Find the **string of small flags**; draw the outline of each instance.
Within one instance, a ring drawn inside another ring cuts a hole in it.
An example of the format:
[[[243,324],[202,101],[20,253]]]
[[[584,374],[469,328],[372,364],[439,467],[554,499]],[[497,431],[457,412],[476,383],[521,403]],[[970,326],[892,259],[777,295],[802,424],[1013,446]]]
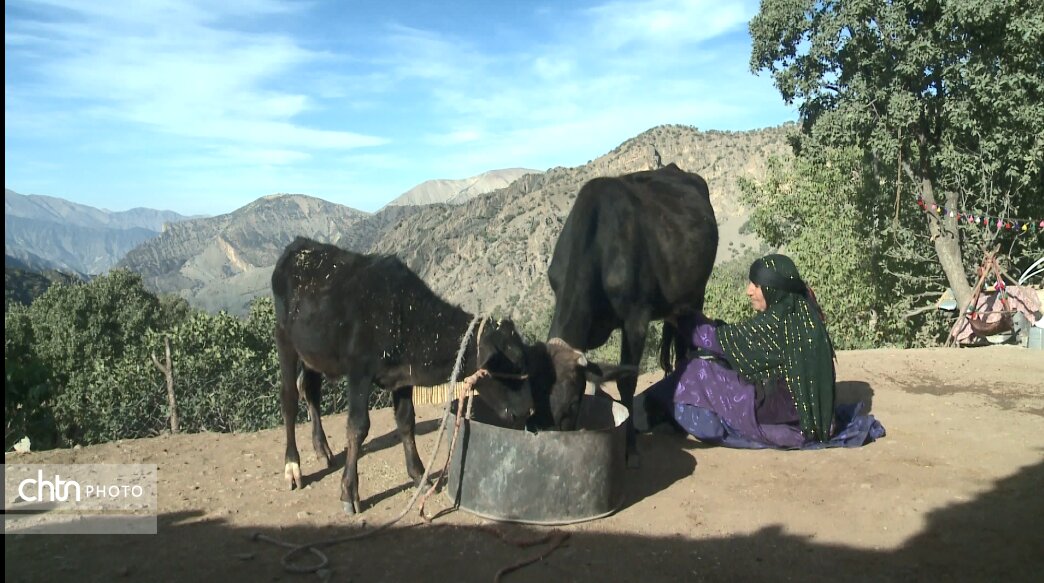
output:
[[[982,215],[945,207],[935,204],[927,205],[923,198],[918,195],[917,202],[918,206],[924,211],[933,213],[942,216],[956,218],[958,222],[965,222],[972,225],[981,226],[995,226],[998,231],[1002,229],[1029,232],[1044,231],[1044,220],[1011,218]]]

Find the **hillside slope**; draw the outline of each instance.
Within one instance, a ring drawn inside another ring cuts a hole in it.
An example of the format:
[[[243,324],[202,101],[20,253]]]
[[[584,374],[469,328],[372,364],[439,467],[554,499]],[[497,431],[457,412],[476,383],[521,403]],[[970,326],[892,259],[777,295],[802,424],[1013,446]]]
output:
[[[301,195],[271,195],[259,199],[233,212],[215,217],[193,220],[172,225],[161,235],[132,250],[118,265],[142,274],[147,285],[159,293],[178,293],[198,307],[213,311],[226,310],[235,313],[245,313],[252,298],[269,292],[271,272],[277,259],[287,244],[300,234],[360,252],[369,249],[387,222],[415,211],[412,206],[390,209],[379,217],[317,198]]]
[[[373,247],[374,251],[398,254],[431,285],[436,292],[472,311],[493,311],[511,316],[522,322],[545,321],[554,301],[545,275],[553,248],[580,186],[592,178],[645,170],[672,163],[703,176],[707,180],[722,237],[717,260],[726,261],[758,241],[753,235],[740,233],[749,211],[739,200],[738,178],[762,178],[770,156],[788,156],[787,136],[791,128],[783,127],[747,132],[702,132],[687,126],[662,126],[649,130],[583,166],[572,168],[553,168],[540,175],[527,175],[508,187],[477,198],[459,207],[433,205],[425,207],[384,234]]]
[[[268,196],[224,216],[182,222],[130,252],[120,265],[143,273],[147,284],[157,291],[179,293],[198,307],[242,313],[254,295],[269,293],[269,275],[282,248],[299,234],[355,251],[397,254],[439,294],[473,312],[489,312],[513,317],[521,323],[538,327],[554,305],[546,274],[553,247],[579,188],[590,179],[649,169],[671,163],[702,175],[708,182],[721,235],[717,261],[726,261],[758,242],[752,234],[741,232],[749,211],[738,201],[738,179],[763,177],[769,157],[789,154],[786,138],[792,128],[787,126],[746,132],[701,132],[692,127],[672,125],[653,128],[584,165],[572,168],[556,167],[542,173],[525,172],[510,184],[458,204],[390,205],[371,215],[344,206],[301,195]]]

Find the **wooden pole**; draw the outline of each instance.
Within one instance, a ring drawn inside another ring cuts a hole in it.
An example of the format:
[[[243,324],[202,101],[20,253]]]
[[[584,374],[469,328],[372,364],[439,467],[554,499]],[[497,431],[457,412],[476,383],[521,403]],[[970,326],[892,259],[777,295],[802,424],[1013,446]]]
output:
[[[993,251],[986,252],[985,256],[980,268],[981,273],[973,290],[972,296],[967,304],[960,307],[957,320],[950,330],[945,346],[957,346],[956,335],[960,327],[964,322],[968,308],[975,306],[983,285],[988,273],[988,266],[993,256],[999,249],[999,247]]]

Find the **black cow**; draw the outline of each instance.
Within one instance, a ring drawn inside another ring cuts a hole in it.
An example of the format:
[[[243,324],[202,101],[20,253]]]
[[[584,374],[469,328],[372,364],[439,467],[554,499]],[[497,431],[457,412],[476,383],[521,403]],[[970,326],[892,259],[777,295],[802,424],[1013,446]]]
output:
[[[674,323],[679,317],[702,311],[706,286],[714,263],[718,242],[718,230],[705,179],[671,164],[661,169],[593,179],[582,187],[558,239],[547,275],[557,300],[549,336],[560,339],[573,348],[584,351],[602,346],[615,328],[622,329],[621,366],[638,367],[643,351],[650,321],[665,319],[660,360],[666,371],[670,369],[670,346],[681,346]],[[558,362],[550,406],[554,424],[559,429],[573,429],[584,384],[580,365],[575,362],[565,368]],[[637,379],[634,373],[616,381],[623,404],[631,410]],[[628,450],[632,465],[638,465],[632,424],[628,432]]]
[[[429,386],[446,382],[451,374],[461,342],[474,317],[437,297],[422,280],[394,256],[362,255],[300,237],[286,247],[271,276],[276,315],[275,336],[280,363],[282,387],[282,409],[286,430],[285,477],[291,489],[303,486],[295,432],[299,398],[303,392],[312,422],[312,441],[317,456],[329,467],[333,458],[321,424],[319,410],[322,378],[348,377],[348,409],[346,458],[340,497],[348,514],[361,511],[357,464],[369,427],[368,400],[373,385],[392,391],[397,429],[403,443],[408,474],[418,484],[424,472],[414,439],[415,415],[412,398],[413,385]],[[533,401],[526,374],[526,357],[523,342],[509,321],[486,321],[473,334],[464,353],[461,377],[484,368],[489,374],[474,385],[479,397],[505,420],[519,423],[532,413]],[[302,367],[300,392],[297,386],[299,363]]]

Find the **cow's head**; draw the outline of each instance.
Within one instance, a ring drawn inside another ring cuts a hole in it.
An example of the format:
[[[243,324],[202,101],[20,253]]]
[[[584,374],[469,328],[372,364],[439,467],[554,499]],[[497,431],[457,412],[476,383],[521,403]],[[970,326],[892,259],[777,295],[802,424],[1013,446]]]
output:
[[[545,429],[576,430],[581,398],[590,382],[596,385],[638,373],[634,367],[605,365],[589,362],[583,354],[560,339],[554,337],[545,345],[539,344],[528,349],[529,366],[535,411],[529,423],[530,429]]]
[[[482,401],[500,417],[509,423],[518,424],[525,421],[532,414],[534,406],[524,342],[510,320],[487,320],[481,327],[478,342],[478,367],[490,373],[476,381],[475,388]]]

